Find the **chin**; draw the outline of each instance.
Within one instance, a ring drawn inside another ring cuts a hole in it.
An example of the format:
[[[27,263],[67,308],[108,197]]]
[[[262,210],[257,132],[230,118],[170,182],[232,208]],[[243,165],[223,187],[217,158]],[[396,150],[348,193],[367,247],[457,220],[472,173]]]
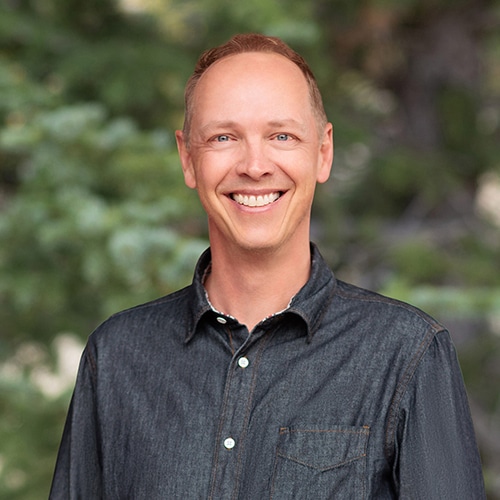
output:
[[[284,247],[286,242],[280,239],[272,238],[258,238],[251,240],[248,239],[237,242],[237,245],[241,250],[261,254],[274,252]]]

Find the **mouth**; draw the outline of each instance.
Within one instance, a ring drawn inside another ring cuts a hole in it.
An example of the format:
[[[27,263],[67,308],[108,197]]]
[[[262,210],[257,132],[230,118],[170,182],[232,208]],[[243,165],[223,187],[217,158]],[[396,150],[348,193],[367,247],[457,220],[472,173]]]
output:
[[[244,206],[251,207],[262,207],[270,204],[274,202],[280,198],[283,193],[281,192],[274,192],[269,194],[257,195],[248,195],[235,193],[231,194],[231,198],[237,203]]]

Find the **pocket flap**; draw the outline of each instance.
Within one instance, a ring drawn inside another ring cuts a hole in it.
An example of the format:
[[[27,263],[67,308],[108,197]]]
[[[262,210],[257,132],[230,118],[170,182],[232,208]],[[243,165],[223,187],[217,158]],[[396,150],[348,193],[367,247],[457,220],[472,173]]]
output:
[[[341,466],[358,459],[366,456],[367,444],[370,430],[368,426],[360,427],[336,426],[328,429],[314,428],[302,428],[286,427],[280,428],[280,438],[277,452],[280,457],[288,459],[305,466],[324,471]]]

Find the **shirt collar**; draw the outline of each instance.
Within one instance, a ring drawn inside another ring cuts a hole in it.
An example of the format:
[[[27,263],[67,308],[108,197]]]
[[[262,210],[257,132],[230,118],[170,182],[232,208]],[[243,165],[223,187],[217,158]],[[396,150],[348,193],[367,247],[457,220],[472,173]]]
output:
[[[311,273],[309,279],[299,292],[292,298],[288,308],[272,316],[273,320],[284,314],[295,314],[302,318],[306,326],[307,341],[311,341],[321,322],[322,317],[334,295],[336,286],[336,280],[333,273],[327,265],[315,244],[311,243]],[[186,342],[190,341],[196,333],[201,319],[207,313],[213,310],[207,298],[203,283],[205,275],[211,263],[211,255],[209,247],[200,257],[196,266],[193,280],[190,290],[190,298],[189,302],[190,308],[189,315],[191,319],[186,334]]]

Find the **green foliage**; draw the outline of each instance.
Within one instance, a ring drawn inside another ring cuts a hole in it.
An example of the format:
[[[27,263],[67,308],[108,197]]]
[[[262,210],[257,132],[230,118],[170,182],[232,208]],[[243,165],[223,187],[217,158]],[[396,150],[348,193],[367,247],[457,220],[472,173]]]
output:
[[[177,161],[172,153],[172,143],[166,131],[140,132],[130,120],[120,119],[109,120],[102,105],[86,104],[61,107],[39,113],[30,123],[5,129],[0,136],[0,146],[6,151],[26,157],[16,195],[6,207],[0,226],[0,238],[10,243],[1,249],[0,269],[3,277],[0,293],[7,307],[2,315],[2,323],[11,327],[22,325],[18,342],[31,335],[48,339],[57,332],[78,324],[87,330],[115,310],[138,301],[144,301],[177,288],[187,282],[196,255],[205,243],[183,237],[174,226],[194,212],[193,199],[182,195],[184,189]],[[108,292],[101,297],[103,286]]]
[[[436,248],[419,238],[415,240],[409,238],[397,247],[391,249],[392,259],[392,263],[398,276],[403,274],[408,281],[413,284],[434,283],[439,283],[439,279],[446,273],[447,258]],[[410,262],[411,266],[406,265]]]
[[[68,102],[91,101],[101,102],[114,115],[129,115],[142,125],[151,126],[173,126],[165,122],[173,116],[163,110],[170,108],[181,110],[183,91],[170,93],[164,82],[183,78],[184,60],[175,56],[180,48],[173,49],[169,40],[160,35],[156,25],[150,17],[142,15],[125,16],[114,1],[108,0],[92,3],[77,1],[44,0],[24,9],[1,4],[0,9],[0,51],[19,64],[29,77],[41,83],[47,88],[59,94]]]
[[[195,260],[207,245],[205,222],[196,196],[184,186],[172,131],[182,125],[183,86],[199,53],[239,32],[257,31],[282,37],[308,59],[320,83],[327,111],[335,125],[336,153],[332,180],[318,188],[313,221],[313,237],[340,277],[414,303],[440,318],[481,323],[460,354],[471,396],[491,422],[498,422],[498,312],[500,308],[500,226],[491,202],[499,169],[500,38],[497,33],[472,29],[477,51],[485,65],[478,85],[456,82],[446,73],[452,71],[426,58],[432,51],[415,52],[423,38],[421,30],[442,19],[488,18],[488,7],[480,3],[404,0],[287,2],[208,0],[123,2],[140,8],[126,11],[118,0],[75,0],[9,1],[0,4],[0,373],[0,498],[30,500],[47,494],[82,339],[111,313],[175,290],[190,281]],[[427,71],[426,95],[432,103],[433,133],[429,144],[416,134],[420,106],[407,100],[415,74],[409,71],[418,63]],[[500,469],[498,458],[485,452],[487,478]],[[477,209],[480,189],[489,193],[489,214]],[[65,331],[81,339],[68,348]],[[500,498],[493,481],[489,485],[491,498]],[[72,369],[63,369],[63,359],[71,360]]]
[[[0,437],[2,444],[2,471],[0,485],[0,497],[7,499],[33,499],[48,496],[48,476],[54,465],[54,450],[57,449],[61,428],[67,408],[67,397],[53,402],[34,388],[30,379],[24,378],[9,384],[2,380],[0,384],[0,409],[2,416],[0,427]]]

